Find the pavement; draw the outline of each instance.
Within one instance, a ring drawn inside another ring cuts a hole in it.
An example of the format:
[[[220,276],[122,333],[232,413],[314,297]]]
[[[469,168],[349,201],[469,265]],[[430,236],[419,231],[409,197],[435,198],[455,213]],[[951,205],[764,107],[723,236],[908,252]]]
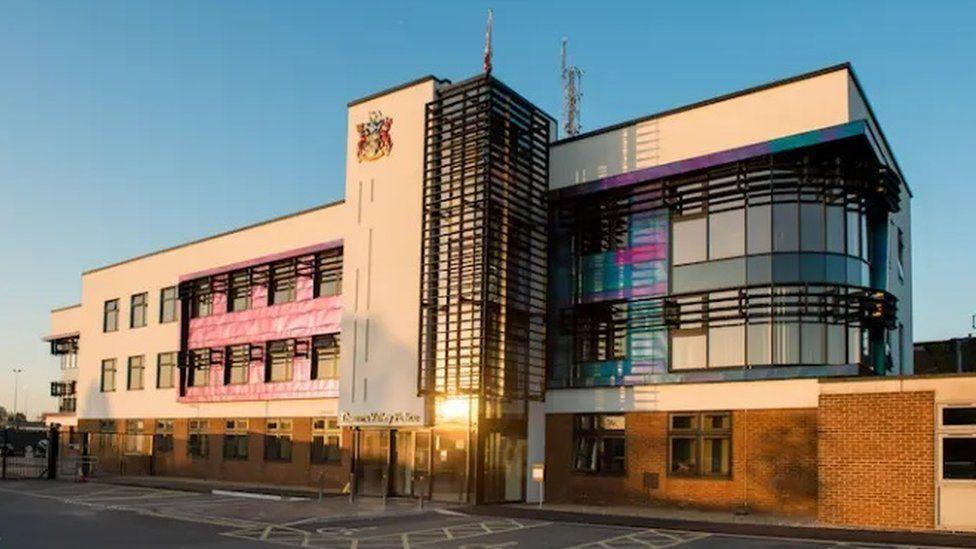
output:
[[[693,524],[678,521],[673,524],[655,524],[646,517],[613,517],[530,509],[526,506],[446,507],[432,504],[421,509],[415,500],[360,498],[351,503],[344,497],[259,499],[254,494],[212,493],[151,487],[38,480],[0,482],[0,549],[28,547],[262,547],[281,546],[341,549],[422,548],[496,549],[545,548],[685,548],[726,547],[747,549],[845,547],[923,547],[923,541],[898,544],[870,543],[841,539],[805,539],[791,534],[795,529],[783,530],[788,535],[753,535],[740,529],[744,525],[715,523]],[[942,546],[976,546],[974,537],[934,538]]]

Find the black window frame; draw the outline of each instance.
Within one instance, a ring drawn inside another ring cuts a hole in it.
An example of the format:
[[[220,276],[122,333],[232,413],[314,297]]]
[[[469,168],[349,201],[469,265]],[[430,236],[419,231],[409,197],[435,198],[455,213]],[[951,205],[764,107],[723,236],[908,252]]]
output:
[[[196,459],[206,459],[209,455],[209,443],[208,424],[206,420],[189,420],[188,427],[188,432],[186,448],[187,456]],[[197,426],[193,427],[195,421]]]
[[[275,262],[270,265],[268,271],[268,281],[267,302],[268,306],[289,303],[296,301],[298,271],[296,258],[293,258]],[[280,283],[284,284],[284,296],[278,297],[278,289],[275,287]]]
[[[117,358],[111,358],[101,360],[100,379],[100,392],[104,393],[109,392],[115,392],[117,388]],[[110,388],[106,387],[106,371],[112,371],[112,385]],[[111,369],[105,368],[108,364],[112,365]]]
[[[267,383],[289,382],[294,380],[294,368],[296,344],[296,339],[281,339],[267,342],[265,354],[265,376],[264,381]],[[276,353],[285,353],[289,360],[287,368],[287,377],[283,379],[274,379],[274,369]],[[279,350],[274,349],[279,346],[284,346]]]
[[[126,390],[145,390],[145,355],[135,355],[127,357],[127,377]],[[137,387],[133,385],[133,374],[134,370],[139,370],[139,386]],[[134,360],[138,360],[138,366],[134,365]]]
[[[146,327],[148,324],[148,293],[145,292],[130,295],[130,308],[129,323],[130,329]],[[136,315],[137,311],[141,311],[141,324],[136,324]],[[141,300],[141,303],[137,303],[137,299]]]
[[[191,296],[190,313],[191,318],[201,318],[213,315],[213,288],[212,281],[208,278],[202,278],[192,282],[192,292]]]
[[[160,289],[160,295],[159,324],[174,322],[178,319],[178,302],[179,298],[176,286],[171,286]]]
[[[227,346],[225,352],[224,385],[243,385],[249,383],[250,359],[250,345],[246,344]],[[238,381],[234,381],[234,373],[239,370],[243,370],[243,379]],[[239,359],[243,357],[243,364],[235,362],[235,359]]]
[[[211,348],[202,348],[190,350],[188,355],[189,367],[187,370],[187,387],[205,387],[210,385]],[[200,372],[205,372],[205,383],[195,383]]]
[[[733,419],[731,411],[701,411],[697,412],[679,412],[669,413],[667,428],[668,432],[667,457],[666,464],[668,476],[687,478],[706,478],[731,480],[733,473]],[[728,473],[711,473],[703,471],[705,439],[719,439],[728,441],[728,462],[727,467]],[[695,459],[694,470],[684,471],[674,471],[674,444],[675,440],[691,440],[694,444]],[[705,418],[710,416],[718,416],[727,418],[728,426],[724,428],[714,428],[706,426]],[[675,427],[675,418],[686,418],[693,419],[689,427]]]
[[[176,383],[177,352],[163,352],[157,354],[156,375],[156,389],[163,389],[174,388]],[[168,367],[169,371],[169,385],[161,385],[163,367]],[[164,356],[170,358],[164,365],[163,358]]]
[[[252,296],[252,274],[249,268],[228,273],[227,282],[227,293],[226,312],[239,312],[251,309],[253,305]],[[236,304],[239,299],[242,301],[240,305]]]
[[[173,451],[174,445],[174,419],[157,419],[155,423],[155,428],[153,438],[153,447],[154,451],[164,453],[169,453]]]
[[[266,423],[266,427],[264,437],[264,460],[272,462],[293,462],[294,456],[293,425],[289,419],[269,419]],[[287,421],[288,428],[286,429],[282,426]]]
[[[315,255],[315,268],[313,284],[313,298],[339,296],[342,292],[343,247],[338,247],[333,249],[325,250]],[[329,290],[331,284],[333,289]]]
[[[226,420],[222,444],[222,456],[224,461],[247,461],[249,458],[249,445],[248,420]]]
[[[602,476],[625,476],[627,472],[626,414],[577,414],[573,416],[573,445],[572,468],[575,473]],[[592,467],[581,467],[581,460],[584,448],[592,448],[596,450],[595,463]],[[610,428],[606,426],[609,418],[619,419],[624,424],[619,428]],[[619,452],[619,456],[613,455]]]
[[[340,336],[337,332],[333,334],[323,334],[312,337],[312,342],[310,366],[310,379],[317,380],[339,379],[340,341]],[[322,359],[319,352],[323,348],[323,354],[326,354],[330,361],[334,361],[334,376],[321,376],[320,363]]]
[[[312,423],[310,450],[310,464],[338,464],[342,462],[342,441],[341,430],[335,417],[327,418],[313,418]],[[330,442],[334,439],[335,443]]]
[[[103,307],[103,333],[117,332],[119,329],[119,319],[120,301],[117,297],[113,299],[105,300]],[[110,318],[112,319],[112,326],[110,330]]]

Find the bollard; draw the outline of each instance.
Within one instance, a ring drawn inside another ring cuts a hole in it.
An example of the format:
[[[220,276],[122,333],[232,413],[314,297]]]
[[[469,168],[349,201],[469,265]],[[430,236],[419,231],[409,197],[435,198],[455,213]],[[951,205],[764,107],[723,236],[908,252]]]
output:
[[[355,502],[355,493],[356,489],[355,480],[355,474],[350,472],[349,477],[349,484],[348,482],[349,490],[349,503],[352,504]]]
[[[324,472],[320,472],[318,480],[318,501],[321,502],[323,498],[324,484]]]

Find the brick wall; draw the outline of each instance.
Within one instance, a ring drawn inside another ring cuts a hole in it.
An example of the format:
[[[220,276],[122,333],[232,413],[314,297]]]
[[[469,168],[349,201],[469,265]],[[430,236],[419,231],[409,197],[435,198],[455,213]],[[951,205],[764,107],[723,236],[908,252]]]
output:
[[[934,392],[907,392],[899,393],[826,394],[820,396],[819,419],[819,518],[821,522],[838,525],[890,529],[934,529],[935,490],[934,485]]]
[[[591,504],[624,504],[637,505],[660,504],[727,510],[745,506],[754,511],[800,516],[815,516],[817,511],[817,411],[813,409],[780,409],[770,410],[732,411],[732,476],[727,479],[671,477],[667,475],[668,435],[668,413],[628,413],[626,419],[626,474],[622,476],[602,476],[573,472],[573,414],[547,415],[546,450],[547,475],[546,500],[552,502]],[[657,474],[659,487],[644,489],[644,473]]]
[[[124,455],[121,435],[98,434],[99,420],[79,420],[79,431],[91,433],[91,452],[99,457],[99,470],[104,474],[118,474],[124,470],[127,475],[148,475],[150,459],[155,475],[291,485],[318,486],[320,474],[326,489],[339,490],[348,482],[351,458],[352,431],[344,428],[342,434],[342,459],[340,463],[320,464],[311,463],[311,418],[292,418],[292,459],[289,463],[264,460],[264,436],[267,418],[249,418],[248,456],[246,460],[224,460],[223,455],[223,436],[225,426],[223,418],[210,418],[207,429],[209,450],[206,457],[187,456],[188,419],[175,419],[173,427],[173,449],[164,453],[157,451],[151,456]],[[145,437],[151,437],[155,428],[155,419],[143,419]],[[116,432],[124,432],[125,420],[116,420]]]

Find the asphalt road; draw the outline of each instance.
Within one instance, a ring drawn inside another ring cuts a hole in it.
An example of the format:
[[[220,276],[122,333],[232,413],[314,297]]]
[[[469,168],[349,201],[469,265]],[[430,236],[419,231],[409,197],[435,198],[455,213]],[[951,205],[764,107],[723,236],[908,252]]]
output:
[[[323,500],[273,501],[222,494],[208,494],[149,488],[43,481],[0,482],[0,548],[119,547],[317,547],[335,549],[405,549],[416,548],[503,549],[543,549],[704,548],[723,547],[749,549],[845,547],[869,547],[859,544],[725,535],[715,533],[602,525],[518,518],[480,516],[441,508],[418,510],[414,502],[360,498],[354,506],[339,496]],[[870,545],[870,547],[898,547],[891,545]]]

